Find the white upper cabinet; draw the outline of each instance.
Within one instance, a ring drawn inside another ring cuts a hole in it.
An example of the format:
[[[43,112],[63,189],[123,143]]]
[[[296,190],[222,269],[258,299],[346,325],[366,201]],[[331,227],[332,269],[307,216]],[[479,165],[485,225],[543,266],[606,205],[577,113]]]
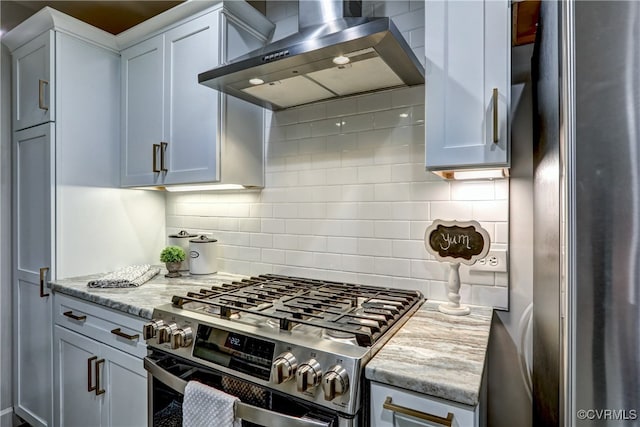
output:
[[[426,99],[426,168],[432,170],[474,169],[493,167],[508,167],[510,162],[509,145],[510,53],[510,9],[508,0],[454,1],[429,1],[425,3]]]
[[[122,122],[121,181],[122,185],[135,185],[141,183],[155,183],[160,181],[159,145],[163,138],[163,36],[160,35],[132,47],[122,52],[121,56],[122,70]]]
[[[122,129],[121,186],[160,186],[177,184],[228,183],[263,187],[263,109],[239,106],[218,92],[198,83],[198,74],[220,65],[224,59],[239,56],[262,45],[267,40],[242,22],[243,18],[250,16],[252,23],[267,19],[261,16],[256,21],[257,12],[244,2],[225,2],[207,12],[169,27],[122,51]],[[234,174],[236,167],[245,167],[243,175]],[[226,169],[220,165],[228,160],[230,165]],[[228,115],[233,115],[235,120],[229,120]],[[235,129],[238,123],[242,129]]]
[[[14,105],[13,112],[13,130],[16,131],[54,120],[55,112],[54,68],[50,62],[53,57],[55,44],[53,32],[47,31],[19,48],[13,52],[13,73],[14,77],[13,92]]]
[[[219,110],[219,95],[209,88],[198,83],[198,74],[219,65],[219,13],[211,13],[170,30],[164,35],[165,55],[165,107],[164,136],[167,144],[164,149],[166,171],[165,184],[174,184],[188,182],[219,181],[219,172],[216,144],[217,138]]]

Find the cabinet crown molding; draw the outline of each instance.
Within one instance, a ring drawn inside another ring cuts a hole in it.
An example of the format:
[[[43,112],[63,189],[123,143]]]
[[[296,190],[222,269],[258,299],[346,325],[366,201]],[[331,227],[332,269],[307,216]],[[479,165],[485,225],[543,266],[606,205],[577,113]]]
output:
[[[46,31],[53,29],[73,34],[81,38],[106,48],[117,51],[117,47],[115,36],[107,32],[59,11],[47,6],[42,9],[21,23],[12,30],[2,37],[2,43],[6,45],[12,53],[15,50]]]

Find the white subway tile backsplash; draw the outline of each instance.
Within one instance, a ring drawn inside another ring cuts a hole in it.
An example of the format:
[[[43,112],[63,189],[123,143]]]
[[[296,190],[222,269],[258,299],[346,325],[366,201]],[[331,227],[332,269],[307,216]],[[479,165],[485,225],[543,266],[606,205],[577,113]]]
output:
[[[262,257],[261,259],[263,263],[276,264],[285,264],[285,251],[277,249],[262,249]]]
[[[359,238],[357,246],[357,253],[364,255],[379,256],[388,257],[392,256],[392,241],[388,239],[381,239]]]
[[[346,150],[341,153],[342,165],[344,167],[349,167],[367,165],[372,165],[374,162],[374,151],[370,149],[366,149],[364,150]]]
[[[459,182],[451,182],[451,200],[476,200],[480,201],[485,200],[495,200],[495,187],[494,182],[490,181],[472,182]]]
[[[496,201],[474,202],[473,205],[473,218],[480,221],[508,221],[508,201]]]
[[[358,172],[357,168],[330,168],[326,170],[326,183],[331,185],[346,184],[354,184],[358,182]]]
[[[273,206],[272,213],[273,218],[298,218],[298,203],[280,203]]]
[[[358,167],[357,169],[358,183],[385,183],[391,181],[391,167],[388,165],[384,165],[380,166],[368,166]]]
[[[300,250],[318,252],[327,252],[327,237],[323,236],[298,236],[298,247]]]
[[[264,233],[273,233],[271,234],[280,233],[285,233],[285,220],[277,218],[263,218],[261,221],[261,231]]]
[[[326,212],[326,203],[303,203],[298,206],[298,218],[304,218],[315,219],[313,218],[321,219],[327,217]]]
[[[436,219],[449,220],[456,220],[460,221],[474,219],[473,214],[473,202],[466,202],[452,201],[450,202],[431,202],[431,211],[430,215],[432,220]]]
[[[326,253],[313,253],[315,268],[337,270],[342,268],[342,257],[340,254]]]
[[[318,104],[313,104],[305,106],[298,108],[298,118],[299,122],[317,121],[327,117],[326,113],[327,105],[326,103],[320,103]]]
[[[449,264],[437,262],[424,248],[424,232],[433,219],[477,219],[488,230],[493,244],[508,248],[509,180],[489,182],[446,182],[424,169],[424,119],[425,87],[419,86],[373,93],[267,113],[265,171],[266,187],[260,192],[225,193],[205,192],[167,194],[167,233],[183,230],[209,234],[219,240],[219,267],[224,271],[246,274],[272,273],[419,290],[431,299],[446,300],[446,284]],[[364,0],[363,7],[367,17],[378,11],[391,16],[420,60],[424,62],[424,2],[411,0],[387,1]],[[462,303],[489,304],[506,307],[508,291],[508,273],[474,272],[462,267]],[[267,2],[267,15],[277,23],[276,38],[297,31],[297,1]]]
[[[364,113],[384,110],[388,110],[391,106],[391,99],[388,92],[386,91],[377,93],[360,96],[356,98],[357,102],[357,111],[360,113]]]
[[[387,184],[374,184],[375,196],[375,201],[410,201],[410,196],[411,184],[407,183],[391,183]]]
[[[341,123],[340,129],[342,133],[358,132],[371,129],[373,128],[374,118],[373,114],[365,113],[367,114],[361,114],[343,117],[340,123]]]
[[[346,221],[341,221],[342,225],[342,235],[349,237],[374,237],[374,221],[358,220],[344,220]]]
[[[381,238],[398,239],[410,239],[410,221],[375,221],[374,233],[375,237]]]
[[[392,216],[391,212],[395,204],[391,204],[384,202],[367,202],[363,203],[357,203],[357,215],[352,219],[366,219],[383,220],[388,219]]]
[[[240,218],[239,221],[238,228],[239,232],[261,232],[261,218]],[[206,227],[210,229],[214,229],[217,227]]]
[[[375,263],[374,270],[376,274],[379,274],[393,276],[399,276],[408,277],[410,274],[410,260],[405,259],[393,258],[376,258]]]
[[[409,163],[411,160],[411,146],[407,144],[387,146],[378,147],[375,152],[374,163],[377,164],[386,164]]]
[[[322,169],[311,169],[313,170],[298,171],[298,184],[302,186],[323,185],[326,183],[326,170]]]
[[[343,254],[358,254],[358,238],[338,237],[327,237],[327,251],[329,252]]]
[[[298,236],[294,235],[284,234],[273,234],[273,247],[279,249],[295,250],[298,249]]]
[[[365,273],[370,273],[374,271],[374,257],[366,256],[346,255],[342,255],[342,269],[346,271],[352,272]]]

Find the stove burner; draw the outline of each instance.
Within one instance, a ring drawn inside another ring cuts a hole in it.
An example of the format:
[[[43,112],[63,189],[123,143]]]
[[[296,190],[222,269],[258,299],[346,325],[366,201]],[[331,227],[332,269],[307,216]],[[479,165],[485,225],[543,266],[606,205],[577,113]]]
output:
[[[175,307],[191,310],[200,310],[225,319],[237,319],[257,325],[290,331],[303,330],[305,326],[317,329],[319,336],[334,340],[342,340],[365,347],[371,346],[397,320],[423,299],[420,292],[291,277],[268,274],[205,289],[201,289],[199,293],[190,292],[185,296],[174,296],[172,302]]]

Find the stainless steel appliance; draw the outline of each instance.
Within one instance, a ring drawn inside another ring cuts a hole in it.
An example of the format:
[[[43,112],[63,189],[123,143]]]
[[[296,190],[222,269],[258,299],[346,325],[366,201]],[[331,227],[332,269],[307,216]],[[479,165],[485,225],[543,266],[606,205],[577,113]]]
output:
[[[640,3],[623,1],[567,1],[560,2],[542,1],[541,18],[532,69],[536,72],[538,132],[534,179],[534,217],[533,414],[533,426],[640,426],[640,154],[638,138],[640,134]]]
[[[149,372],[150,411],[149,420],[161,426],[162,420],[173,419],[169,414],[178,412],[186,380],[195,379],[239,397],[243,403],[235,409],[245,424],[271,426],[353,426],[364,425],[365,396],[363,367],[384,344],[425,301],[420,292],[274,275],[263,275],[220,285],[195,293],[173,296],[172,303],[155,309],[152,321],[144,326],[144,336],[150,351],[144,365]]]
[[[398,29],[388,17],[372,18],[363,18],[361,0],[299,0],[298,22],[299,32],[235,59],[229,63],[202,73],[198,76],[199,82],[212,88],[273,110],[279,110],[303,104],[394,87],[424,84],[424,68]]]

